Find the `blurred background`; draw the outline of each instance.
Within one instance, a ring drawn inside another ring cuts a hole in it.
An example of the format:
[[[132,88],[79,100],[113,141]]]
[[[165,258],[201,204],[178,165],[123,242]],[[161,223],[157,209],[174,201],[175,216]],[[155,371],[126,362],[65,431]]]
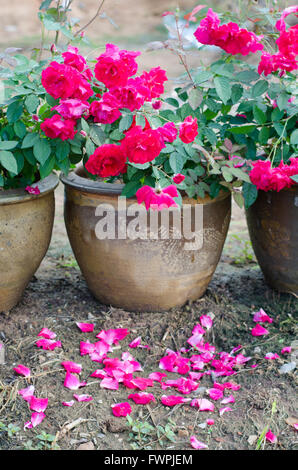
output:
[[[122,47],[140,50],[145,53],[137,59],[141,70],[160,65],[168,70],[168,77],[180,75],[182,69],[176,58],[167,51],[161,50],[145,52],[147,43],[152,41],[167,40],[169,32],[164,23],[173,20],[173,16],[162,17],[164,11],[173,11],[179,6],[181,11],[188,13],[198,4],[198,0],[104,0],[101,12],[87,29],[87,34],[93,46],[87,52],[97,57],[101,52],[106,42],[112,42]],[[40,47],[41,35],[41,23],[38,17],[38,11],[42,0],[0,0],[1,12],[0,37],[0,52],[9,47],[21,47],[26,55],[35,47]],[[241,1],[221,0],[214,0],[203,5],[213,8],[218,12],[225,11],[239,13],[254,13],[257,6],[263,6],[274,5],[280,8],[293,5],[298,1],[285,1],[245,0]],[[71,17],[79,21],[80,27],[85,25],[94,17],[103,0],[73,0],[71,6]],[[191,65],[197,65],[201,59],[211,60],[205,49],[203,56],[195,54]],[[54,31],[47,39],[49,43],[54,42]],[[254,23],[250,22],[247,27],[252,28]],[[59,0],[61,4],[69,0]],[[58,0],[52,2],[54,7]]]

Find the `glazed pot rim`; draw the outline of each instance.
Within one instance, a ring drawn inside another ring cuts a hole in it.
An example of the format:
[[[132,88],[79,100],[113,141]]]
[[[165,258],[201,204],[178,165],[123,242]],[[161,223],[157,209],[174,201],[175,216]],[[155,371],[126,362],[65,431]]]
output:
[[[64,185],[83,192],[101,195],[120,196],[125,185],[118,183],[107,183],[99,181],[95,181],[88,178],[83,166],[79,166],[74,170],[70,172],[67,176],[61,172],[60,179]],[[198,204],[208,204],[219,201],[221,199],[231,196],[231,192],[229,191],[221,190],[218,196],[212,199],[208,195],[204,198],[192,199],[194,198],[182,197],[185,202],[191,202]],[[137,198],[128,198],[132,200]],[[85,174],[87,176],[80,176]]]
[[[11,204],[20,203],[31,200],[40,198],[51,192],[58,186],[59,182],[59,178],[55,173],[51,173],[51,174],[35,183],[30,186],[34,188],[37,186],[41,193],[37,195],[28,193],[25,188],[7,189],[9,190],[0,191],[0,205],[4,205]]]

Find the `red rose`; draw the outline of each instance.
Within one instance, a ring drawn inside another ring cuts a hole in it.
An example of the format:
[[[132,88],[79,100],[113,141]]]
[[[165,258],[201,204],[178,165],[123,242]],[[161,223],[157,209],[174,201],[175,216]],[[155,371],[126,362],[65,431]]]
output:
[[[42,76],[41,81],[43,86],[47,92],[55,99],[61,98],[65,99],[73,97],[74,93],[78,86],[80,81],[80,74],[74,68],[64,64],[60,64],[54,61],[50,63],[48,67],[42,71]]]
[[[163,138],[165,142],[167,142],[172,143],[177,137],[177,130],[175,124],[171,122],[169,122],[164,125],[164,126],[158,128],[157,130],[159,131]]]
[[[100,82],[104,83],[107,88],[113,88],[127,85],[128,78],[135,74],[137,70],[137,64],[135,61],[135,57],[139,55],[139,52],[132,52],[124,50],[121,51],[118,47],[112,44],[107,44],[105,53],[104,53],[98,57],[94,72],[96,77]]]
[[[189,116],[185,118],[184,122],[180,125],[179,134],[180,139],[185,143],[189,143],[193,142],[198,133],[198,129],[197,118],[193,118]]]
[[[140,77],[142,79],[144,86],[148,88],[149,92],[149,96],[147,101],[151,101],[152,99],[160,97],[164,91],[164,82],[168,80],[166,74],[165,70],[164,70],[159,67],[155,67],[157,68],[153,68],[148,72],[144,71]]]
[[[64,64],[71,66],[75,68],[81,73],[84,69],[86,65],[86,61],[85,61],[84,57],[78,54],[78,48],[69,45],[67,51],[61,54],[64,60]]]
[[[46,136],[52,139],[56,138],[60,138],[62,140],[73,139],[77,131],[75,128],[76,121],[72,119],[67,119],[63,120],[60,115],[56,114],[49,118],[45,119],[45,121],[41,124],[41,128],[44,132]]]
[[[85,166],[88,172],[94,175],[97,175],[104,178],[117,175],[120,173],[126,173],[126,158],[122,150],[121,146],[114,144],[105,144],[96,149],[94,153],[90,156]]]
[[[90,113],[94,118],[94,122],[106,124],[110,124],[117,120],[121,115],[119,109],[119,103],[117,99],[110,93],[105,93],[100,101],[93,101],[90,107]]]
[[[127,156],[130,162],[138,164],[143,164],[152,161],[159,155],[161,151],[165,146],[162,138],[158,130],[149,129],[144,131],[140,126],[136,126],[127,132],[125,137],[121,144],[124,152]]]

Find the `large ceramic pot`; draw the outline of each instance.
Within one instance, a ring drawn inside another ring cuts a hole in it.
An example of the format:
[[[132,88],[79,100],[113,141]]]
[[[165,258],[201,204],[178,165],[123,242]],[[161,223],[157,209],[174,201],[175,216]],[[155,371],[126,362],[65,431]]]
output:
[[[9,310],[19,302],[27,285],[39,266],[47,251],[51,237],[55,211],[54,190],[60,181],[56,175],[52,174],[37,184],[41,194],[37,195],[28,194],[24,189],[6,190],[0,192],[0,306],[0,312]]]
[[[298,187],[295,186],[289,189],[285,189],[278,192],[273,191],[265,192],[260,190],[256,202],[246,211],[248,227],[252,244],[256,257],[265,277],[266,282],[271,286],[281,292],[285,292],[298,294]]]
[[[146,222],[145,230],[147,239],[128,237],[124,234],[129,232],[129,224],[134,221],[131,216],[132,208],[138,206],[135,198],[119,199],[123,185],[103,183],[87,179],[82,169],[60,178],[65,185],[65,202],[64,215],[68,236],[75,256],[90,290],[102,303],[123,308],[129,311],[163,311],[170,308],[183,305],[187,300],[195,300],[204,294],[218,263],[228,230],[231,213],[231,200],[230,193],[224,191],[215,199],[206,198],[201,200],[183,199],[183,205],[187,204],[191,214],[191,228],[195,231],[194,218],[196,206],[204,211],[197,210],[198,218],[203,212],[203,219],[196,230],[197,239],[195,243],[190,242],[191,237],[183,235],[180,239],[174,219],[170,217],[169,228],[170,238],[165,234],[168,227],[160,220],[164,211],[169,215],[169,210],[145,212]],[[103,214],[103,204],[105,204],[107,220],[115,221],[115,236],[99,237],[98,233],[99,213]],[[159,220],[154,240],[150,237],[149,216],[158,213]],[[183,218],[183,225],[186,217],[179,212],[179,222]],[[203,246],[200,245],[203,237]]]

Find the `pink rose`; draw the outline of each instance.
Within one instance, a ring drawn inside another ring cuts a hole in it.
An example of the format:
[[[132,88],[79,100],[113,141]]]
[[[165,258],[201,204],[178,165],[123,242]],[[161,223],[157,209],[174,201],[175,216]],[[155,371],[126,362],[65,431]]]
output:
[[[67,51],[61,54],[64,59],[64,64],[68,65],[75,68],[81,73],[84,69],[86,65],[86,61],[85,61],[84,57],[78,54],[78,48],[69,45]]]
[[[178,196],[177,188],[173,185],[171,185],[161,190],[157,190],[149,186],[144,186],[139,189],[136,193],[137,200],[139,204],[145,203],[146,209],[152,208],[154,210],[159,210],[173,206],[177,206],[177,205],[173,198]]]
[[[185,118],[184,122],[180,125],[179,134],[180,139],[185,143],[189,143],[193,142],[195,138],[198,134],[198,129],[197,118],[193,118],[189,116]]]
[[[69,99],[65,100],[61,100],[59,105],[56,106],[52,108],[52,109],[57,111],[63,118],[68,119],[77,119],[81,117],[89,108],[89,103],[85,103],[80,100],[76,99]]]
[[[164,82],[168,80],[166,74],[165,70],[164,70],[159,67],[155,67],[157,68],[153,68],[148,72],[144,71],[140,77],[142,80],[144,85],[149,91],[149,95],[146,101],[151,101],[152,99],[160,97],[164,92]]]
[[[157,130],[159,131],[162,136],[164,141],[170,143],[172,143],[177,137],[178,132],[174,123],[170,122],[168,122],[163,126],[158,128]]]

